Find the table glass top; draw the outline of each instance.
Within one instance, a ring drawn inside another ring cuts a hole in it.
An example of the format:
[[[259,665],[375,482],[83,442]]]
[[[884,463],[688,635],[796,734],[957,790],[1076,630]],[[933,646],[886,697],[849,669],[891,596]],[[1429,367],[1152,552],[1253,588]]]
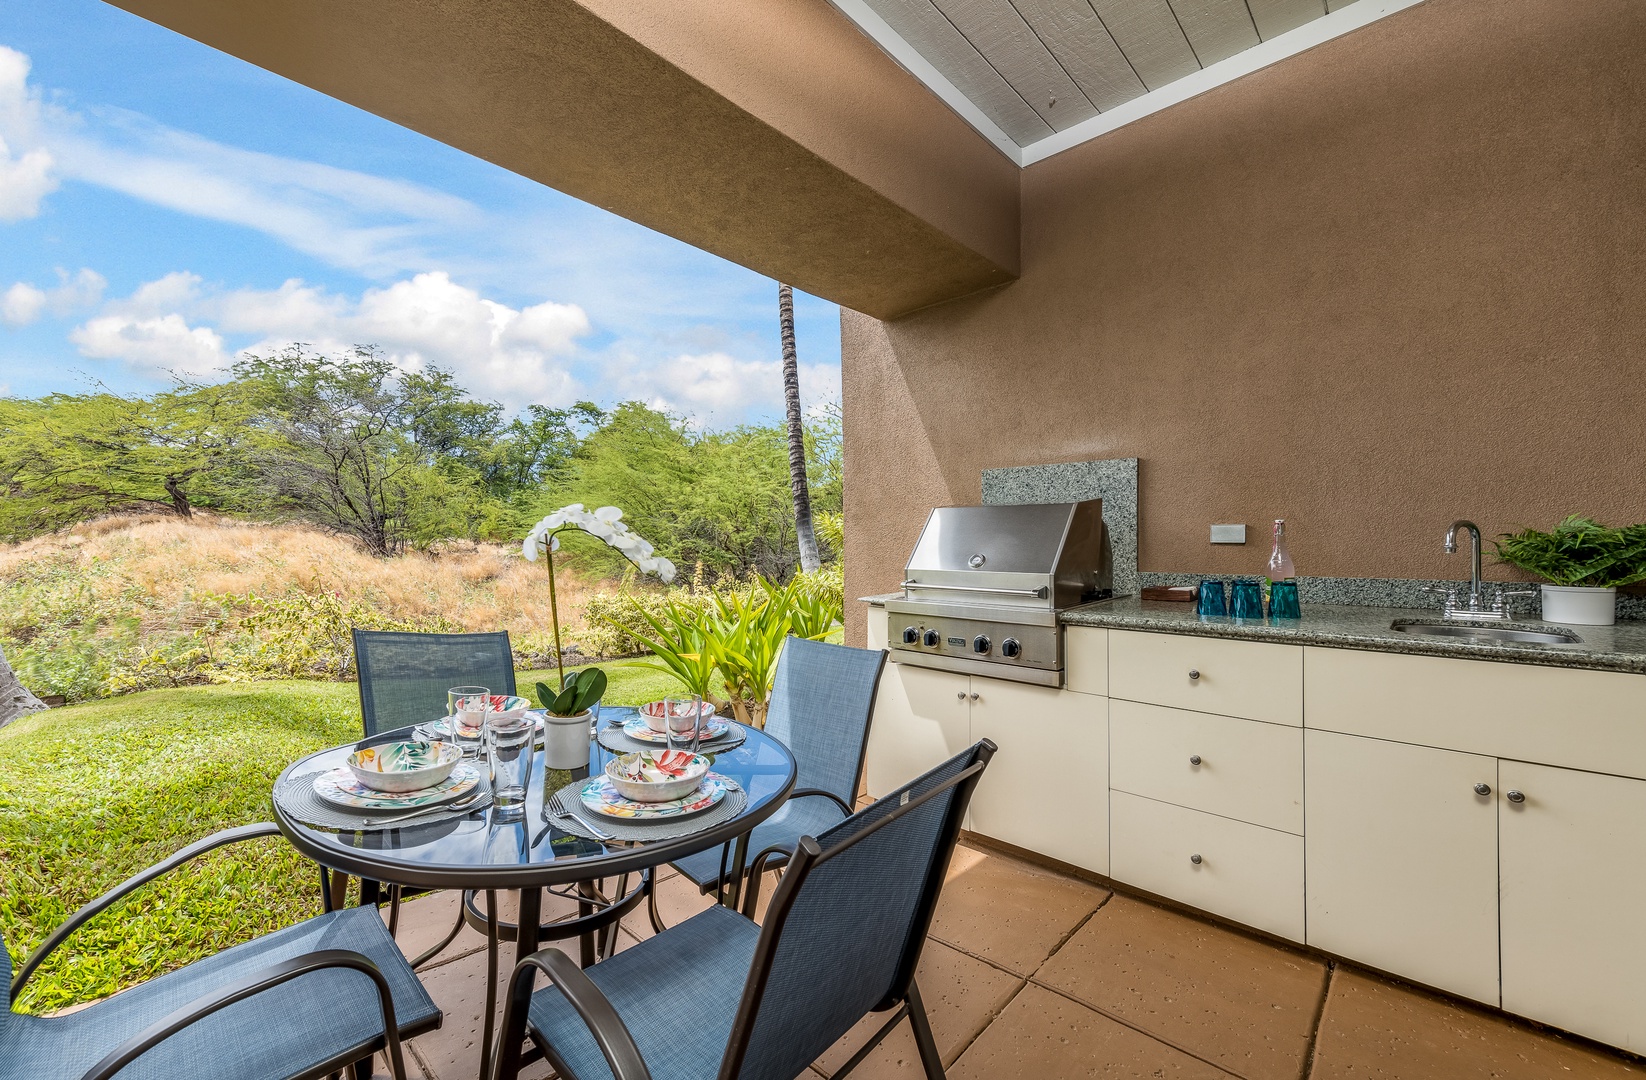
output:
[[[448,870],[508,870],[596,860],[635,850],[635,845],[593,842],[565,832],[544,813],[545,772],[539,755],[533,769],[524,814],[501,814],[493,807],[463,818],[368,832],[333,832],[281,818],[286,830],[299,833],[310,853],[325,863],[324,850],[335,847],[339,855],[358,854],[406,867]],[[774,800],[785,797],[795,780],[795,758],[779,740],[751,728],[746,741],[732,750],[710,755],[713,771],[734,780],[746,791],[748,804],[738,818],[714,828],[715,834],[747,830],[738,821],[763,818]],[[353,744],[308,756],[288,767],[281,777],[339,767],[354,748]],[[601,772],[613,753],[592,742],[588,770],[549,772],[553,786]],[[633,708],[605,708],[601,714],[602,725],[635,716]],[[688,852],[678,847],[689,838],[677,838],[666,842],[677,857]]]

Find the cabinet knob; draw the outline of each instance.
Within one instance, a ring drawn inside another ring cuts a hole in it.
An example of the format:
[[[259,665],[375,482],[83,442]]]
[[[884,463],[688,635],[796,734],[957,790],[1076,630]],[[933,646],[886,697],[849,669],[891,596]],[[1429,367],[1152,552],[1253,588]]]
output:
[[[1200,865],[1203,863],[1203,859],[1201,855],[1197,853],[1190,855],[1190,862],[1195,865]]]
[[[1506,793],[1506,796],[1511,803],[1521,804],[1526,801],[1526,796],[1521,791],[1512,789]]]
[[[962,691],[957,693],[957,700],[962,701],[966,700],[966,692]]]
[[[1482,796],[1489,796],[1492,792],[1491,786],[1483,782],[1474,784],[1473,790],[1476,794]]]
[[[980,697],[979,693],[973,691],[969,696],[972,701],[978,701]]]
[[[1200,673],[1197,669],[1190,669],[1188,672],[1188,676],[1191,681],[1197,681],[1201,678]]]
[[[1189,757],[1189,763],[1194,767],[1199,767],[1202,763],[1202,759],[1200,755],[1194,754]]]

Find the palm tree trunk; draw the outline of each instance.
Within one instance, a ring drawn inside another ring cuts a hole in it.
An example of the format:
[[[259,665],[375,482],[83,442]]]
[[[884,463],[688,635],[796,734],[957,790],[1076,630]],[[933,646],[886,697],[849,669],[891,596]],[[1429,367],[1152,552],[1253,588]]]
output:
[[[792,291],[790,286],[779,283],[779,307],[791,479],[801,568],[807,574],[821,567],[812,516],[806,470],[804,439],[799,394],[797,350],[795,341]]]

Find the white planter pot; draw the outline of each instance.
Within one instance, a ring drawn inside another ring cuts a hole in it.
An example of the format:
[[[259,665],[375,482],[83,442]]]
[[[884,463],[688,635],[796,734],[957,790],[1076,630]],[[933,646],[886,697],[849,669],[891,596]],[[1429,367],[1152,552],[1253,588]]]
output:
[[[562,717],[545,713],[544,722],[544,763],[546,768],[557,769],[571,769],[588,766],[591,740],[591,728],[593,711],[589,710],[572,717]]]
[[[1560,586],[1545,583],[1541,586],[1542,608],[1542,619],[1547,622],[1583,625],[1612,625],[1615,621],[1615,607],[1616,589],[1612,587],[1601,588]]]

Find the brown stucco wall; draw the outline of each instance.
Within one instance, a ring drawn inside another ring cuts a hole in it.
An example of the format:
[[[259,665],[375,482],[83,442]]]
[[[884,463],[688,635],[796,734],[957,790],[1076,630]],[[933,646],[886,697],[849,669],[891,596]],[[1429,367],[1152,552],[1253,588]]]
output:
[[[1457,579],[1467,566],[1441,552],[1441,533],[1454,517],[1469,516],[1491,533],[1581,510],[1611,521],[1646,520],[1646,66],[1646,5],[1631,0],[1432,0],[1025,170],[1021,281],[887,323],[844,312],[848,596],[891,590],[929,506],[977,501],[982,468],[1117,456],[1140,457],[1140,565],[1146,570],[1257,572],[1267,552],[1265,521],[1285,516],[1301,574]],[[1248,522],[1247,546],[1211,548],[1206,531],[1211,522]],[[862,611],[854,609],[849,631],[861,641]]]

